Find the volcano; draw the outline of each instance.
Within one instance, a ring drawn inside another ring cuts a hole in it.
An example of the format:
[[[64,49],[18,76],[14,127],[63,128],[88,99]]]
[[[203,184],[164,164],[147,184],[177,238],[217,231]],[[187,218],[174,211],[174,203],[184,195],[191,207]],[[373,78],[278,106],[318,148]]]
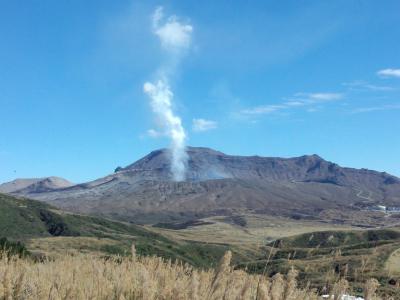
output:
[[[400,207],[400,179],[387,173],[363,169],[346,168],[325,160],[317,155],[307,155],[291,158],[228,155],[208,148],[187,147],[188,158],[186,180],[178,182],[172,180],[170,151],[166,149],[156,150],[134,163],[123,168],[118,168],[116,172],[100,179],[82,184],[45,189],[37,189],[33,186],[8,192],[14,194],[44,201],[63,209],[79,213],[99,215],[137,223],[174,222],[218,215],[231,215],[249,213],[301,218],[325,219],[329,216],[337,221],[344,217],[363,211],[369,211],[376,205],[395,208]],[[334,211],[336,216],[331,216]]]

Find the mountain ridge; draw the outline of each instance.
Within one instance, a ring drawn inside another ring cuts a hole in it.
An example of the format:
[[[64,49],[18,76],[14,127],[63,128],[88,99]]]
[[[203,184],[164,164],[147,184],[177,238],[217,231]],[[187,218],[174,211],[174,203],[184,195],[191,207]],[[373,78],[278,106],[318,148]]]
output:
[[[57,189],[69,187],[74,185],[73,183],[63,178],[55,176],[49,176],[51,177],[33,178],[18,178],[12,181],[0,184],[0,193],[16,193],[43,192]]]
[[[365,169],[359,169],[348,167],[341,167],[337,164],[326,160],[316,154],[306,155],[295,157],[286,158],[280,157],[268,157],[255,155],[249,156],[229,155],[219,151],[204,147],[187,147],[187,152],[189,156],[186,181],[201,181],[213,179],[236,178],[243,178],[237,173],[228,172],[225,170],[215,170],[221,167],[221,162],[226,162],[244,159],[254,164],[263,163],[270,163],[272,168],[279,167],[279,164],[288,164],[292,162],[296,165],[308,165],[307,173],[311,173],[316,170],[321,166],[328,168],[332,171],[338,168],[366,173],[371,173],[389,178],[391,181],[400,182],[400,179],[385,172],[381,172]],[[159,149],[152,152],[135,162],[121,169],[119,172],[123,172],[152,170],[164,171],[160,174],[164,179],[172,176],[169,170],[170,165],[168,155],[168,149]],[[255,169],[258,167],[249,165],[245,167],[252,167]],[[196,174],[196,171],[201,171],[201,174]],[[260,177],[253,174],[252,177]],[[289,180],[293,179],[287,176]],[[198,163],[202,163],[201,167]]]
[[[53,190],[34,192],[25,190],[15,193],[50,203],[63,209],[90,214],[97,214],[139,223],[184,220],[205,216],[220,214],[227,215],[244,212],[291,216],[300,215],[316,218],[326,215],[329,209],[342,212],[357,211],[378,205],[400,207],[400,179],[389,174],[365,169],[344,168],[332,162],[327,161],[315,154],[291,158],[228,155],[212,149],[201,147],[188,147],[187,180],[179,183],[171,180],[169,149],[155,150],[137,161],[106,176],[93,181]]]

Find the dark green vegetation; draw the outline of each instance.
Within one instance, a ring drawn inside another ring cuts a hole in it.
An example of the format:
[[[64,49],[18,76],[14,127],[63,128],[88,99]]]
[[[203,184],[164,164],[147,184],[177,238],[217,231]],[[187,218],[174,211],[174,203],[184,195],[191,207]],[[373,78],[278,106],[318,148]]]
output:
[[[200,220],[191,220],[186,222],[172,223],[158,223],[153,225],[153,227],[163,228],[168,229],[178,230],[185,229],[191,227],[198,226],[214,224],[211,222],[207,222]]]
[[[246,218],[242,217],[244,216],[237,215],[233,215],[235,216],[230,216],[225,218],[225,221],[234,225],[237,225],[242,227],[246,227],[247,223]]]
[[[362,290],[362,284],[369,278],[376,278],[381,284],[380,292],[386,295],[400,296],[399,289],[395,287],[400,281],[400,273],[394,274],[387,270],[387,260],[394,251],[400,248],[400,232],[395,230],[381,229],[379,230],[357,231],[329,231],[308,233],[276,240],[268,245],[269,249],[264,257],[250,263],[238,265],[238,267],[254,272],[272,275],[278,272],[285,273],[292,267],[300,271],[300,278],[303,284],[310,282],[312,286],[321,289],[336,281],[344,276],[350,283],[355,293]]]
[[[269,244],[268,246],[275,246],[279,248],[331,248],[355,246],[359,248],[369,248],[399,240],[400,240],[400,232],[386,229],[380,230],[352,231],[325,231],[302,234],[297,236],[285,238]]]
[[[25,246],[25,245],[20,242],[14,242],[10,241],[6,238],[2,237],[4,238],[0,238],[0,258],[4,253],[7,255],[13,256],[15,255],[19,257],[24,257],[28,255],[29,253]]]
[[[0,194],[0,236],[8,239],[7,245],[12,245],[16,249],[17,245],[24,246],[20,242],[29,244],[36,240],[40,246],[48,239],[58,246],[63,246],[64,241],[63,237],[72,237],[72,240],[80,241],[86,238],[95,238],[100,241],[107,241],[107,243],[93,243],[89,246],[78,243],[78,250],[97,251],[106,254],[118,254],[122,255],[130,253],[131,244],[134,243],[138,254],[143,255],[155,255],[173,259],[179,259],[194,265],[203,267],[213,265],[229,247],[225,245],[204,244],[192,242],[176,242],[156,233],[151,232],[140,226],[108,220],[102,218],[70,214],[59,211],[48,205],[37,201]]]

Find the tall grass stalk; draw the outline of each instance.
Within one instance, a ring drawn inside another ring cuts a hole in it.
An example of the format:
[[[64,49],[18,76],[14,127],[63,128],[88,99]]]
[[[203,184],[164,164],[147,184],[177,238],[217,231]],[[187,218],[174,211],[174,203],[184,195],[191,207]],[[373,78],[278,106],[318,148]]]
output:
[[[24,258],[3,256],[0,260],[0,300],[23,299],[31,300],[54,299],[96,299],[103,300],[108,299],[143,300],[163,299],[176,300],[182,299],[201,300],[233,299],[242,300],[275,300],[322,299],[312,290],[299,288],[296,281],[297,271],[291,270],[287,275],[275,274],[272,279],[264,274],[249,274],[242,270],[234,270],[231,265],[231,253],[227,252],[222,259],[217,269],[200,270],[179,262],[173,262],[156,257],[147,257],[137,256],[133,246],[131,256],[106,259],[94,256],[80,254],[73,256],[62,256],[56,259],[37,262]],[[375,292],[377,286],[375,281],[369,281],[366,285],[366,296],[367,300],[376,299]],[[345,281],[340,281],[334,288],[335,294],[342,295],[348,286]]]

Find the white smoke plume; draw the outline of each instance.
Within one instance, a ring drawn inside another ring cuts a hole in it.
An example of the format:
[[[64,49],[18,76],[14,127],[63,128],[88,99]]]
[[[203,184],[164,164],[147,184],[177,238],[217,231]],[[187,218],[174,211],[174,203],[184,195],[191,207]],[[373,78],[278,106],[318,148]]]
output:
[[[171,150],[172,156],[171,169],[175,181],[181,181],[185,179],[185,170],[188,158],[186,153],[185,146],[186,134],[180,117],[174,114],[173,109],[173,94],[168,83],[168,75],[173,74],[177,64],[186,50],[190,47],[191,35],[193,29],[191,25],[180,22],[176,16],[171,16],[164,21],[163,8],[159,6],[152,15],[152,19],[153,33],[159,38],[162,48],[167,51],[170,57],[169,65],[165,65],[158,70],[158,78],[154,83],[148,82],[144,83],[144,91],[149,97],[152,110],[155,113],[164,132],[171,140]]]
[[[159,80],[154,84],[147,81],[144,85],[144,90],[149,96],[151,100],[151,107],[153,111],[157,116],[165,131],[165,134],[171,138],[172,159],[171,170],[176,181],[181,181],[185,179],[185,170],[187,158],[187,155],[185,151],[185,143],[186,135],[180,118],[173,113],[172,108],[172,102],[173,94],[167,84],[163,80]]]
[[[171,16],[162,24],[164,18],[163,9],[162,7],[158,7],[153,14],[152,18],[153,32],[159,37],[162,47],[166,50],[175,54],[178,54],[182,51],[190,47],[191,39],[191,35],[193,30],[192,26],[188,24],[184,24],[180,22],[177,16],[173,15]]]

